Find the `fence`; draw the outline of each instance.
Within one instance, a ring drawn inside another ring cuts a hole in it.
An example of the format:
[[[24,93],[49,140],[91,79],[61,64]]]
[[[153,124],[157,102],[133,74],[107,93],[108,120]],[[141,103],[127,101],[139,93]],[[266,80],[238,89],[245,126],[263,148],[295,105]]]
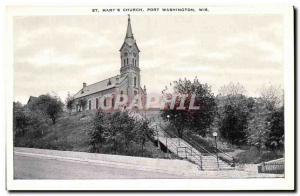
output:
[[[268,173],[283,174],[284,172],[284,162],[280,161],[277,161],[273,162],[264,162],[258,166],[258,172],[261,173]]]

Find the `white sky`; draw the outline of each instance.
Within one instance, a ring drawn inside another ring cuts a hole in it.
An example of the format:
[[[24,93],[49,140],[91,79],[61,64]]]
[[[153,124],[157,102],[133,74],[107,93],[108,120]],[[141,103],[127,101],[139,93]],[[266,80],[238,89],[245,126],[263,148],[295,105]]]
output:
[[[211,85],[213,92],[217,93],[220,87],[231,82],[238,82],[244,86],[249,96],[256,96],[261,86],[270,84],[283,87],[283,25],[282,16],[278,15],[219,15],[161,16],[155,15],[131,16],[133,32],[140,50],[141,86],[145,84],[148,92],[159,92],[172,81],[185,77],[191,79],[196,76],[201,81]],[[36,96],[47,93],[56,93],[64,100],[68,92],[75,94],[82,86],[82,82],[93,83],[115,75],[119,74],[120,64],[119,50],[123,42],[127,25],[127,16],[29,16],[25,17],[14,17],[14,85],[15,101],[26,103],[30,95]]]

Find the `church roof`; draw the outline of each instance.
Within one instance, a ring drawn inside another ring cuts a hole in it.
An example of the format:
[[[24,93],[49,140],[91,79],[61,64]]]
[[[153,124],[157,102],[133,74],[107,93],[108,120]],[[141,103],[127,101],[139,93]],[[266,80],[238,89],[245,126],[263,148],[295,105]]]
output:
[[[121,77],[120,79],[120,75],[118,75],[113,77],[112,77],[98,82],[87,86],[82,88],[79,92],[77,92],[74,96],[75,99],[89,95],[102,91],[113,88],[115,88],[122,79]]]

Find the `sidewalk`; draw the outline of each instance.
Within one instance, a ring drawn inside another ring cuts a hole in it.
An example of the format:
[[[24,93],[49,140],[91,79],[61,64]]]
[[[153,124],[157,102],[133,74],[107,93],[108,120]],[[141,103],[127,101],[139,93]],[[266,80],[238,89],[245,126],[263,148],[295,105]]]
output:
[[[66,161],[74,161],[83,162],[100,165],[119,168],[132,169],[144,171],[148,171],[159,172],[168,174],[172,174],[181,175],[184,177],[191,177],[196,175],[199,171],[197,165],[193,164],[188,161],[184,160],[164,159],[160,159],[140,157],[126,156],[118,155],[102,154],[81,152],[67,151],[49,150],[45,149],[25,148],[14,147],[14,153],[20,156],[37,157],[45,159],[52,159]]]
[[[35,157],[43,159],[52,159],[64,161],[83,162],[87,164],[102,165],[116,168],[133,169],[143,171],[150,171],[178,175],[182,176],[182,178],[272,178],[285,177],[281,174],[260,174],[256,172],[235,170],[211,171],[204,171],[198,170],[197,165],[193,164],[188,161],[184,160],[168,159],[159,159],[139,157],[117,155],[101,154],[81,152],[65,151],[51,150],[43,149],[23,148],[15,147],[14,152],[16,155],[21,156]]]

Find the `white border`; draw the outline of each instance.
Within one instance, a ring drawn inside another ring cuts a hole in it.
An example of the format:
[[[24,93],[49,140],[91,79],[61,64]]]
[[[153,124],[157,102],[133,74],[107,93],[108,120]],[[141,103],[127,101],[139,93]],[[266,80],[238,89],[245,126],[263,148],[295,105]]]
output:
[[[13,180],[13,164],[12,122],[13,79],[12,38],[12,17],[18,15],[82,15],[91,14],[90,9],[101,6],[83,7],[56,7],[55,11],[49,7],[26,7],[11,7],[7,8],[7,29],[5,42],[7,54],[5,56],[6,58],[5,69],[6,104],[7,154],[6,164],[7,168],[7,189],[10,190],[290,190],[294,188],[294,94],[294,66],[293,33],[293,8],[290,6],[259,6],[237,7],[207,7],[211,10],[209,14],[217,14],[254,13],[276,13],[284,15],[284,62],[285,114],[285,142],[286,148],[285,153],[286,163],[285,178],[271,179],[184,179],[160,180],[156,179],[142,180]],[[106,6],[110,8],[115,6]],[[196,6],[200,8],[205,6]]]

